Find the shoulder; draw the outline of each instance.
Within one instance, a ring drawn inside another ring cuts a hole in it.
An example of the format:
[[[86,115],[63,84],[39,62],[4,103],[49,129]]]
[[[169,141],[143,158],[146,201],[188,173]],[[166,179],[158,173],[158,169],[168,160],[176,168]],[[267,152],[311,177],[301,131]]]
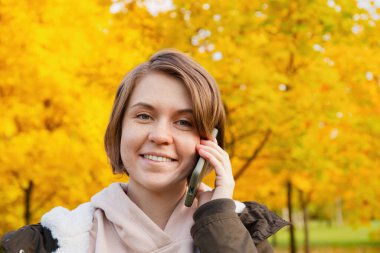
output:
[[[76,235],[81,234],[91,229],[92,224],[93,216],[95,209],[91,204],[92,203],[87,202],[78,206],[78,207],[72,210],[67,209],[62,207],[57,207],[53,209],[41,217],[41,225],[51,230],[53,237],[57,238],[62,237],[67,237]]]
[[[262,241],[274,234],[279,230],[285,226],[289,225],[289,223],[280,217],[274,212],[270,210],[264,205],[260,204],[256,202],[243,202],[235,201],[235,205],[241,208],[236,208],[236,212],[238,213],[240,219],[249,232],[250,232],[251,236],[255,243]]]
[[[60,253],[73,252],[86,252],[89,245],[89,232],[92,228],[93,216],[95,209],[90,203],[85,203],[70,211],[71,210],[61,207],[56,207],[43,216],[40,223],[33,225],[28,225],[16,231],[8,233],[3,237],[1,243],[6,252],[19,252],[22,248],[26,252],[39,252],[43,253],[48,252],[55,252],[58,248]]]

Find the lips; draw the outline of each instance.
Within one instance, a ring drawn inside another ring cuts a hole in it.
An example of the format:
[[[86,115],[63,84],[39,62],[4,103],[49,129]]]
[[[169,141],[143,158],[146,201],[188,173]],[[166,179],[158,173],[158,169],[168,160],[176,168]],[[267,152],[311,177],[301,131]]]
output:
[[[141,155],[143,157],[146,159],[147,159],[157,162],[172,162],[177,160],[175,159],[174,159],[166,155],[162,154],[157,154],[150,153]]]

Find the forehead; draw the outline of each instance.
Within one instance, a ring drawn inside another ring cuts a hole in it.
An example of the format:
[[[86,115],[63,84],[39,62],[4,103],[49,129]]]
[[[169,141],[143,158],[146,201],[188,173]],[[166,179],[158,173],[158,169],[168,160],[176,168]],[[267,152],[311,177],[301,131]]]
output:
[[[141,79],[136,84],[130,97],[129,102],[127,108],[128,108],[138,103],[147,103],[152,105],[155,107],[167,107],[176,108],[181,110],[186,109],[192,109],[193,106],[190,95],[185,85],[179,80],[173,77],[166,74],[157,72],[153,72],[148,74]]]

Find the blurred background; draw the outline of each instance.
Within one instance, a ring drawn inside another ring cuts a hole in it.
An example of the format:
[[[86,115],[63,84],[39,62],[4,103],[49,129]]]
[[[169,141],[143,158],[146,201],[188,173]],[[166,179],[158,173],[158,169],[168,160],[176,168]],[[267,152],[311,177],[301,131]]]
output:
[[[58,205],[72,208],[85,201],[102,188],[115,181],[128,181],[127,177],[113,176],[103,148],[103,137],[116,89],[125,74],[136,65],[146,60],[156,51],[163,48],[176,48],[189,54],[204,66],[217,79],[228,114],[227,149],[231,156],[236,182],[235,198],[241,200],[253,200],[263,203],[293,224],[270,239],[278,252],[339,252],[343,253],[380,252],[380,28],[380,1],[360,0],[267,0],[251,1],[199,0],[195,1],[75,0],[1,0],[0,8],[0,235],[23,225],[38,222],[42,214]],[[212,184],[212,176],[206,180]]]

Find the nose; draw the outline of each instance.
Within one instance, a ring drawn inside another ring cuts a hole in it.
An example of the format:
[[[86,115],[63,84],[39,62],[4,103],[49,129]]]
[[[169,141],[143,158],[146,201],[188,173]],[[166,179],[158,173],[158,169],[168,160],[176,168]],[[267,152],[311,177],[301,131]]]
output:
[[[160,123],[155,125],[153,128],[150,132],[148,137],[149,141],[153,142],[158,145],[168,145],[173,143],[173,139],[169,124],[163,123],[162,122]]]

